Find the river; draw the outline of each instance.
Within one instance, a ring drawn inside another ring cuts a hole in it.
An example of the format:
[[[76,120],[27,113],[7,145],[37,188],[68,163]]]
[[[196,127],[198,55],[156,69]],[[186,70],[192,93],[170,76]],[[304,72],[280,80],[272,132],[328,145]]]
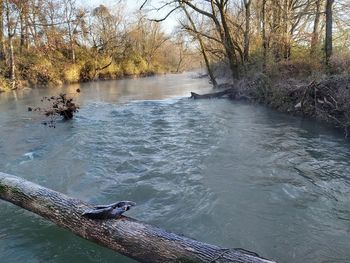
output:
[[[0,94],[0,171],[16,175],[66,194],[97,204],[111,203],[118,200],[132,200],[138,204],[126,215],[202,241],[227,247],[239,247],[256,252],[262,256],[285,263],[307,262],[311,263],[350,262],[350,145],[340,132],[317,122],[276,112],[261,106],[220,99],[195,101],[187,98],[190,91],[205,92],[209,87],[206,79],[195,79],[192,74],[184,74],[79,84],[58,88],[37,89]],[[63,262],[135,262],[114,252],[77,237],[33,214],[5,202],[0,202],[0,262]],[[82,108],[72,121],[57,123],[56,128],[50,128],[41,124],[43,117],[38,113],[26,111],[28,106],[40,106],[42,97],[56,94],[61,91],[69,93],[76,98]],[[78,86],[82,93],[74,94]]]

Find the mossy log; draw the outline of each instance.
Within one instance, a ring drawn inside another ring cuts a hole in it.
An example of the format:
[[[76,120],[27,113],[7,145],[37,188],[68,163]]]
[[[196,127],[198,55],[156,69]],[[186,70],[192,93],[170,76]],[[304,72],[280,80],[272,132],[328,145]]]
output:
[[[229,262],[252,263],[270,263],[274,261],[264,259],[253,253],[249,253],[243,250],[237,249],[225,249],[217,246],[204,243],[171,233],[164,230],[128,217],[122,216],[117,219],[101,220],[94,220],[83,217],[82,214],[85,210],[94,208],[91,204],[79,200],[30,182],[18,177],[0,172],[0,198],[23,208],[41,216],[85,239],[92,241],[141,262],[165,263],[170,262]]]

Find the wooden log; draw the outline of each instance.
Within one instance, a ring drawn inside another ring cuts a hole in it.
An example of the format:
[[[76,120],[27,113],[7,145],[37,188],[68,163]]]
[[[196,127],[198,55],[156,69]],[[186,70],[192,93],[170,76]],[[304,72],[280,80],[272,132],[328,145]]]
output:
[[[234,97],[236,92],[233,88],[231,88],[218,92],[205,94],[201,95],[193,92],[191,92],[191,97],[189,98],[198,99],[208,99],[219,98],[227,95],[230,96]]]
[[[141,262],[165,263],[170,262],[212,262],[271,263],[272,261],[262,258],[255,254],[238,249],[226,249],[187,238],[141,222],[131,218],[123,216],[118,219],[102,220],[94,220],[83,217],[82,214],[86,209],[90,209],[94,206],[78,199],[72,198],[63,194],[30,182],[18,177],[0,172],[0,198],[37,214],[68,230],[81,237],[99,244],[114,250],[124,255]]]

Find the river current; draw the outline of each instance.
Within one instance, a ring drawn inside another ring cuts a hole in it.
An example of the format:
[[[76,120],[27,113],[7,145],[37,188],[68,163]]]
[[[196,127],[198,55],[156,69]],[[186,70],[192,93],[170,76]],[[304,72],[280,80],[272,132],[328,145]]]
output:
[[[138,205],[125,214],[137,219],[198,240],[226,247],[238,247],[253,251],[264,257],[285,263],[305,262],[312,263],[350,263],[350,144],[340,132],[317,122],[276,112],[261,106],[221,99],[205,100],[189,100],[190,91],[205,92],[209,90],[208,80],[195,78],[192,73],[71,85],[61,88],[36,89],[0,94],[0,171],[12,174],[75,197],[97,204],[111,203],[118,200],[134,200]],[[78,237],[29,212],[0,200],[0,262],[21,262],[117,262],[126,263],[134,261]],[[56,123],[56,129],[41,124],[44,119],[39,113],[26,111],[28,106],[41,106],[40,98],[57,94],[65,91],[76,98],[81,108],[72,121]],[[82,91],[78,94],[74,93],[77,88]]]

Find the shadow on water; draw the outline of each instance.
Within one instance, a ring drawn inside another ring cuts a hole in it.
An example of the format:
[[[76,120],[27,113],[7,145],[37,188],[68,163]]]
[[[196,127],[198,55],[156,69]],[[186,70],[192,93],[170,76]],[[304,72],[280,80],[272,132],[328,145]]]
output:
[[[188,96],[189,92],[207,89],[208,85],[204,79],[193,79],[188,75],[169,76],[90,83],[79,86],[82,91],[78,98],[82,108],[73,121],[58,124],[54,130],[39,124],[42,118],[26,111],[26,107],[37,103],[43,95],[52,94],[53,90],[26,91],[30,95],[0,95],[0,167],[2,171],[17,175],[70,195],[95,203],[107,203],[128,198],[139,204],[127,214],[133,217],[203,241],[229,247],[243,247],[280,262],[348,262],[350,255],[350,199],[349,195],[350,159],[349,143],[343,139],[340,133],[314,122],[274,112],[263,107],[221,100],[195,101],[180,97]],[[29,262],[134,262],[113,252],[81,239],[27,212],[2,202],[0,217],[0,255],[10,262],[24,261]],[[73,92],[78,86],[63,87],[62,91]]]

